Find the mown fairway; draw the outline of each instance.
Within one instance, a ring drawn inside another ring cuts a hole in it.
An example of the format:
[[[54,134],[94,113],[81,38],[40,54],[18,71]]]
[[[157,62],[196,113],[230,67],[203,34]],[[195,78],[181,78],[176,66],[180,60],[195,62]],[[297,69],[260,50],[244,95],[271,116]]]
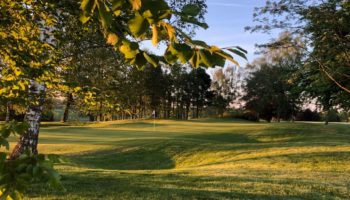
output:
[[[216,120],[180,121],[157,121],[155,129],[152,121],[133,121],[113,122],[80,126],[69,126],[47,125],[41,129],[40,149],[41,153],[53,153],[62,155],[64,162],[57,167],[62,175],[66,191],[61,192],[42,187],[30,191],[29,197],[36,199],[318,199],[350,199],[350,125],[331,124],[327,127],[321,124],[301,123],[275,123],[271,124]]]

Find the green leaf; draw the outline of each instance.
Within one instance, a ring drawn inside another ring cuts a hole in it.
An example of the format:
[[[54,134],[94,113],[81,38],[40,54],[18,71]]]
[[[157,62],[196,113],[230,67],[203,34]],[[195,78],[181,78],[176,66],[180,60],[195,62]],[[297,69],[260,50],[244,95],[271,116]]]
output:
[[[98,1],[98,5],[99,15],[100,20],[104,29],[108,29],[106,28],[111,24],[112,18],[112,14],[106,9],[108,9],[104,2],[102,1]]]
[[[209,47],[204,41],[198,40],[190,40],[189,43],[193,45],[196,45],[202,47],[208,48]]]
[[[115,11],[121,9],[123,5],[125,2],[125,0],[113,0],[112,3],[112,11]]]
[[[210,60],[210,56],[211,56],[209,52],[203,49],[202,49],[200,50],[199,50],[198,54],[200,58],[200,62],[204,64],[207,67],[212,67],[213,65],[211,61]]]
[[[245,59],[246,61],[247,59],[246,55],[242,52],[236,49],[226,49],[229,51]]]
[[[94,0],[82,0],[81,4],[81,8],[83,11],[84,12],[89,14],[90,15],[94,10],[96,6],[96,1]]]
[[[193,51],[191,47],[189,45],[182,43],[173,43],[172,45],[175,50],[174,52],[175,52],[178,59],[179,60],[183,63],[185,63],[189,61],[193,55]]]
[[[189,62],[192,66],[193,67],[197,68],[199,63],[198,62],[198,55],[196,51],[190,59]]]
[[[82,23],[86,23],[90,18],[96,7],[96,5],[97,5],[95,0],[83,0],[81,4],[81,8],[83,12],[84,13],[80,16],[80,20]]]
[[[182,21],[190,23],[196,25],[205,29],[209,28],[208,24],[207,24],[203,22],[197,21],[199,20],[194,17],[190,16],[181,16]]]
[[[185,5],[182,9],[182,13],[186,15],[195,16],[199,15],[199,14],[201,10],[201,8],[196,4],[189,4]]]
[[[140,54],[135,55],[137,56],[129,63],[136,66],[140,69],[144,68],[146,66],[147,62],[147,61],[144,56],[143,54],[139,53]]]
[[[5,139],[1,137],[0,138],[0,147],[3,146],[4,146],[6,150],[9,150],[9,142]]]
[[[248,53],[248,51],[238,46],[236,46],[236,48],[246,54]]]
[[[10,135],[12,130],[10,130],[14,128],[10,127],[3,127],[1,130],[1,136],[4,138],[8,138]]]

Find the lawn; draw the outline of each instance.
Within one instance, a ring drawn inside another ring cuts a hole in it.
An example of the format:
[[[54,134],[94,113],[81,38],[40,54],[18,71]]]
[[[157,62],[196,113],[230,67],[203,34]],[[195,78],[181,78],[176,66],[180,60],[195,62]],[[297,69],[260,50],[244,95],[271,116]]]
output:
[[[29,197],[35,199],[225,199],[350,199],[350,125],[342,124],[332,124],[328,126],[312,123],[252,123],[229,120],[198,120],[182,121],[160,120],[154,124],[152,120],[125,121],[83,125],[58,126],[61,124],[45,124],[41,131],[39,151],[43,153],[53,153],[61,155],[63,162],[56,167],[62,175],[62,182],[67,191],[56,191],[43,186],[33,188],[29,193]]]

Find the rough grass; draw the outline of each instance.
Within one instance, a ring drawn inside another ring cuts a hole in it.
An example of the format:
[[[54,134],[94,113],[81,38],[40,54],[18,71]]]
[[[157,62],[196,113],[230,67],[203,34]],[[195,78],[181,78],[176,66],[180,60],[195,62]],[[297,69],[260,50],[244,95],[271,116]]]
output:
[[[155,128],[152,120],[146,121],[124,121],[85,125],[58,126],[61,124],[47,124],[41,130],[40,148],[41,153],[51,153],[60,154],[64,162],[57,167],[62,175],[66,191],[57,191],[41,186],[32,189],[29,193],[29,197],[35,199],[316,199],[350,199],[350,125],[332,124],[328,126],[308,123],[275,123],[271,124],[216,120],[173,121],[167,120],[156,121]]]

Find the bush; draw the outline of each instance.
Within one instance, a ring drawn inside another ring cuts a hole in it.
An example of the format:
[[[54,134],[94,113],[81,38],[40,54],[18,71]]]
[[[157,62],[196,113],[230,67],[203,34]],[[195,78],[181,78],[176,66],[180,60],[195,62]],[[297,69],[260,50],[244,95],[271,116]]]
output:
[[[41,121],[51,122],[54,121],[54,114],[53,112],[49,110],[50,111],[45,111],[43,112],[41,117]]]
[[[307,110],[302,111],[297,114],[296,119],[298,121],[321,121],[321,117],[320,113],[319,113],[316,111],[312,111],[309,109],[305,109]]]
[[[328,121],[331,122],[340,122],[341,120],[339,115],[337,111],[335,110],[330,110],[328,114]],[[326,116],[323,116],[324,120]]]
[[[231,117],[234,118],[246,120],[256,122],[260,121],[259,120],[257,113],[253,112],[254,111],[244,110],[236,110],[231,113]]]
[[[345,122],[349,122],[349,113],[348,113],[344,111],[339,114],[340,118],[341,121]]]

